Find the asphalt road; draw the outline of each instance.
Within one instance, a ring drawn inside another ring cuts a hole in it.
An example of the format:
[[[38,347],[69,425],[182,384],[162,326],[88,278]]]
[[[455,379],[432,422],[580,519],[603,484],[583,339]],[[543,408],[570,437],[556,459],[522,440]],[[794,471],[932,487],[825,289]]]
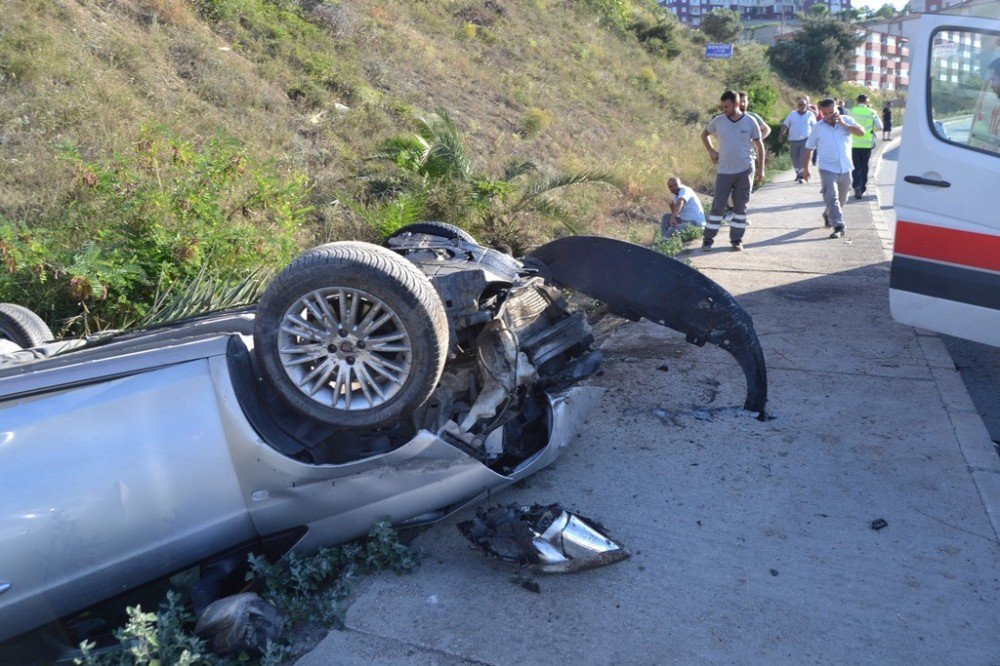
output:
[[[983,419],[993,441],[1000,444],[1000,348],[993,347],[948,336],[941,336],[972,398],[977,410]],[[880,207],[887,222],[896,220],[894,208],[894,189],[899,148],[897,146],[885,152],[877,177],[877,183]]]

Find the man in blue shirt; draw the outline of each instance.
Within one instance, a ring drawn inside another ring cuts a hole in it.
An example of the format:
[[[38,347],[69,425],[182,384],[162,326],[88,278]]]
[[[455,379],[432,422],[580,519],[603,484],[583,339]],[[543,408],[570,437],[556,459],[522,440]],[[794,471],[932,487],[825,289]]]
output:
[[[804,162],[803,177],[806,182],[810,180],[809,160],[813,152],[818,150],[818,167],[820,171],[823,199],[826,206],[823,216],[826,225],[835,228],[829,238],[839,238],[844,236],[845,228],[842,211],[852,184],[852,136],[865,136],[865,131],[852,117],[838,113],[834,99],[824,99],[818,104],[823,120],[814,126],[806,142],[806,151]]]
[[[668,187],[673,195],[670,205],[670,212],[664,215],[661,220],[661,229],[663,238],[668,238],[682,229],[690,226],[705,227],[705,215],[700,201],[696,193],[675,176],[668,179]]]

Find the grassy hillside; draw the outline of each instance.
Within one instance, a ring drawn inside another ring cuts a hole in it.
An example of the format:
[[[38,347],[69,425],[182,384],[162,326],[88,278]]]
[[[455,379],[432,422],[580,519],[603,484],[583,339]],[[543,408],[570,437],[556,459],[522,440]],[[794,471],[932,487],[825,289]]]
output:
[[[224,265],[226,277],[245,275],[253,264],[281,263],[303,246],[345,237],[376,239],[377,233],[362,213],[380,192],[372,183],[400,183],[393,164],[369,159],[389,137],[412,134],[420,115],[444,108],[453,118],[477,173],[497,178],[511,161],[532,161],[544,176],[603,171],[616,177],[622,189],[578,188],[561,200],[579,229],[646,242],[654,228],[643,216],[664,210],[666,176],[676,173],[703,190],[713,174],[698,137],[725,87],[750,88],[759,110],[787,108],[792,94],[770,73],[760,46],[741,46],[733,62],[704,60],[702,36],[683,27],[646,0],[68,0],[6,0],[0,30],[0,261],[0,300],[17,300],[45,310],[48,319],[64,319],[84,311],[94,328],[144,315],[155,292],[198,275],[206,263]],[[541,215],[518,223],[525,246],[564,228]]]

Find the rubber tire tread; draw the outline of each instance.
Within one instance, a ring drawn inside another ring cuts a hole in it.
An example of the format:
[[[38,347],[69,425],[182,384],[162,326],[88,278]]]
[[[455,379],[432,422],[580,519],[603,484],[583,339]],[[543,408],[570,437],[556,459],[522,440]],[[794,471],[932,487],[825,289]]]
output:
[[[376,428],[392,425],[425,402],[436,387],[447,358],[449,331],[444,305],[429,279],[414,265],[391,250],[365,242],[343,241],[319,246],[305,252],[280,272],[265,291],[259,303],[254,328],[255,353],[266,379],[290,406],[303,415],[332,425],[356,428]],[[281,320],[293,301],[318,288],[337,286],[360,288],[382,299],[400,316],[410,336],[413,351],[411,373],[404,387],[388,402],[370,409],[351,411],[332,409],[308,398],[288,377],[281,365],[277,349],[277,336]],[[402,301],[405,309],[398,309],[393,299]],[[338,284],[338,280],[347,280],[348,284]]]
[[[25,348],[33,348],[51,340],[55,337],[43,319],[29,309],[22,306],[10,303],[0,303],[0,336],[4,337]]]
[[[391,234],[386,240],[392,239],[407,233],[420,233],[440,237],[448,240],[457,239],[470,243],[478,244],[475,238],[468,232],[454,225],[446,223],[434,221],[423,221],[404,226]]]

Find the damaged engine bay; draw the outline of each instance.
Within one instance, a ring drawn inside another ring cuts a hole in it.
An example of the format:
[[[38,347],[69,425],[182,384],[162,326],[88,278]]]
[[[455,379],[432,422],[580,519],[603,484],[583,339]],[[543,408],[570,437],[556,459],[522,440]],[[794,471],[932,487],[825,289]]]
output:
[[[410,417],[390,427],[378,429],[334,428],[315,423],[304,424],[301,415],[265,398],[266,386],[258,372],[256,399],[285,434],[281,451],[305,462],[338,464],[385,452],[408,442],[419,429],[430,432],[503,475],[545,446],[549,438],[548,393],[560,391],[596,372],[602,353],[590,348],[595,338],[583,312],[571,312],[561,292],[515,258],[477,244],[422,234],[405,234],[389,241],[389,247],[421,269],[428,277],[443,301],[448,321],[449,343],[447,362],[432,395]],[[242,362],[253,363],[253,355],[245,354]]]

